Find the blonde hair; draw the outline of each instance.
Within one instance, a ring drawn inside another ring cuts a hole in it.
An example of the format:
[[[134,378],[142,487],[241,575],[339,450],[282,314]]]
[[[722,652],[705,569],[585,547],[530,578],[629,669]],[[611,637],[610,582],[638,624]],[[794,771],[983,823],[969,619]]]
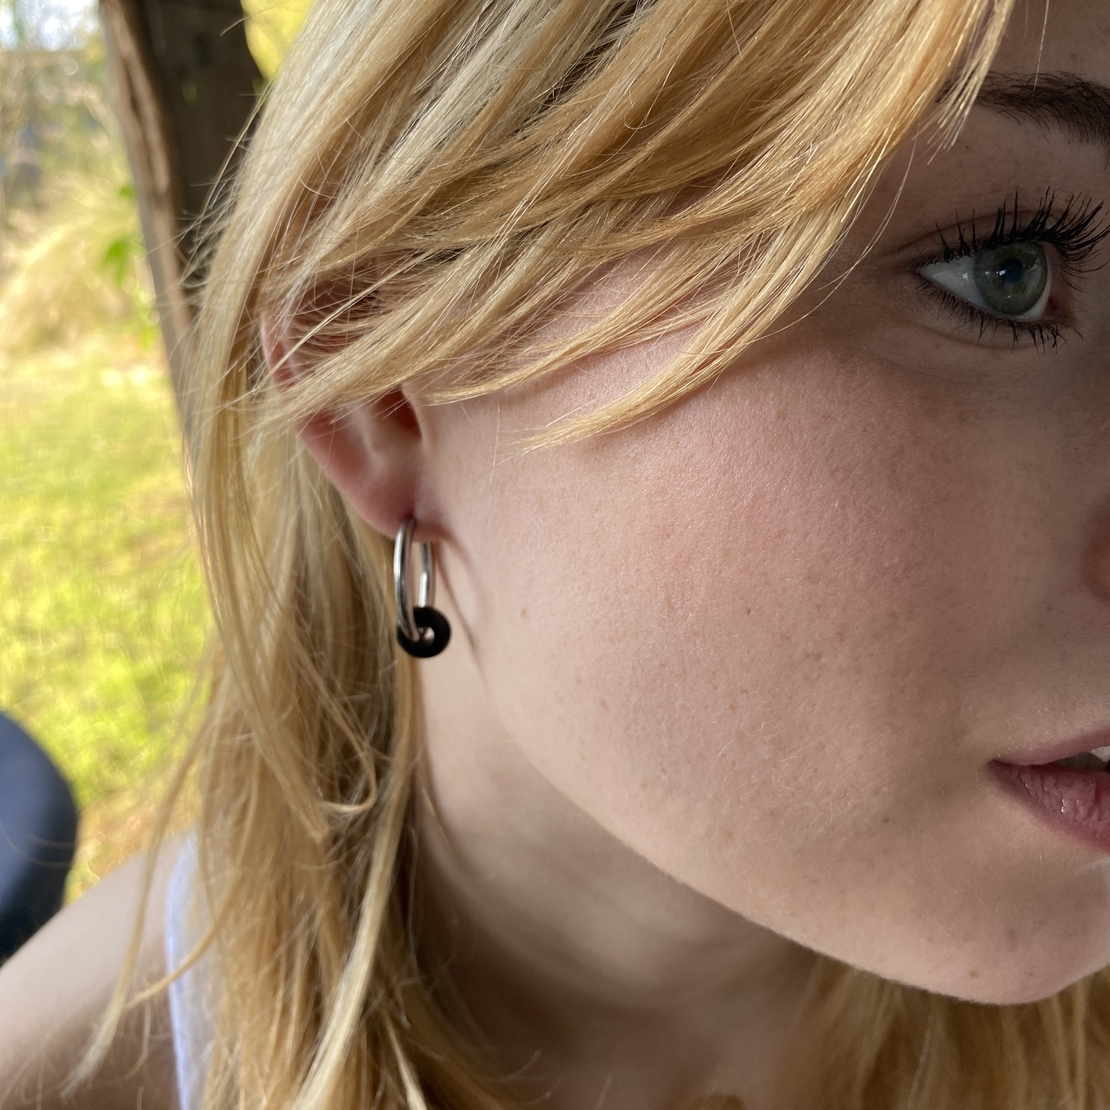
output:
[[[202,801],[197,830],[201,873],[210,899],[221,1005],[205,1107],[503,1109],[512,1099],[415,952],[412,790],[419,749],[417,670],[391,639],[389,546],[355,515],[307,457],[293,430],[297,419],[409,388],[442,402],[506,388],[581,356],[691,325],[694,338],[674,361],[628,395],[545,431],[548,440],[596,432],[644,418],[709,380],[774,323],[823,268],[894,147],[918,133],[953,136],[979,89],[1011,9],[1009,0],[320,0],[267,102],[211,265],[197,336],[196,386],[203,418],[193,454],[200,529],[219,635],[210,707],[194,751]],[[787,1101],[808,1110],[1094,1108],[1110,1096],[1107,981],[1100,976],[1035,1006],[983,1007],[914,991],[825,961],[805,1037],[809,1069]],[[536,339],[536,323],[553,317],[592,272],[631,256],[644,258],[643,279],[621,304],[558,339]],[[313,369],[297,386],[278,393],[263,362],[258,329],[264,316],[282,321]]]

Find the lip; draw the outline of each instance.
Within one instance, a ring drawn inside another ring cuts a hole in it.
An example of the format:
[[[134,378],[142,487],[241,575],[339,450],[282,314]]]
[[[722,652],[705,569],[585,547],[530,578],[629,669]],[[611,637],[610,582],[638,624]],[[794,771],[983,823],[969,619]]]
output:
[[[1081,771],[1045,764],[1010,763],[995,760],[989,766],[1003,789],[1036,816],[1052,827],[1105,853],[1110,853],[1110,771]],[[1061,757],[1090,749],[1077,748],[1072,743]]]
[[[1019,766],[1037,766],[1047,764],[1099,748],[1110,746],[1110,727],[1069,740],[1061,741],[1028,752],[999,755],[995,762]]]

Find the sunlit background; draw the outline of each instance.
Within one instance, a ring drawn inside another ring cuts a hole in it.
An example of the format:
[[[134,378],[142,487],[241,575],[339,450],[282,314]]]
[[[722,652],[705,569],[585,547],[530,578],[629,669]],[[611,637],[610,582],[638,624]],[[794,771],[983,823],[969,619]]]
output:
[[[81,813],[80,841],[67,895],[73,898],[143,845],[163,783],[191,723],[185,712],[209,629],[204,591],[191,536],[177,419],[152,302],[131,181],[107,86],[105,58],[94,5],[82,0],[0,0],[0,707],[32,733],[55,760],[74,790]],[[247,3],[247,39],[263,74],[273,76],[311,0]]]

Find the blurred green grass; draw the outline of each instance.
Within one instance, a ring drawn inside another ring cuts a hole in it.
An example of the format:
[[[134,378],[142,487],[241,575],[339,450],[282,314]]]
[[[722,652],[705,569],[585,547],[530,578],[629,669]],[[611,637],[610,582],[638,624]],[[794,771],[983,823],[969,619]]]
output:
[[[43,141],[40,186],[16,205],[0,191],[0,608],[0,708],[15,717],[42,743],[72,785],[81,811],[78,852],[67,895],[72,899],[144,845],[167,777],[197,721],[184,719],[207,635],[207,603],[190,529],[178,426],[158,332],[132,185],[118,128],[107,107],[104,45],[95,34],[84,46],[61,52],[0,52],[0,84],[20,121],[38,120]],[[265,78],[274,75],[312,0],[246,0],[248,40]],[[0,128],[0,164],[19,131],[21,124]],[[187,795],[178,816],[187,821],[191,807]]]
[[[72,784],[82,813],[81,846],[70,886],[76,895],[142,845],[165,772],[178,752],[182,708],[190,695],[206,633],[206,600],[192,544],[173,397],[157,349],[128,334],[102,334],[62,347],[0,358],[0,703],[38,737]]]
[[[190,535],[179,431],[163,359],[132,187],[117,126],[106,104],[103,45],[95,38],[84,47],[55,55],[42,51],[0,57],[0,78],[26,118],[40,120],[42,176],[34,189],[0,210],[0,708],[14,716],[43,744],[73,787],[81,812],[78,851],[67,894],[73,898],[145,844],[162,789],[189,726],[180,718],[193,687],[206,631],[206,602]]]

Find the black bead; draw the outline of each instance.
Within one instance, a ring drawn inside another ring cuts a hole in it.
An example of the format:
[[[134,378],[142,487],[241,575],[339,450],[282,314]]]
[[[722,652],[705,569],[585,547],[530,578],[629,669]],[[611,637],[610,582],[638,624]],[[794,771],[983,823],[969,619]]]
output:
[[[431,658],[444,650],[450,640],[451,630],[447,618],[435,608],[418,606],[413,609],[414,622],[421,636],[415,640],[409,639],[404,633],[399,622],[396,628],[396,638],[402,649],[410,655],[417,658]]]

